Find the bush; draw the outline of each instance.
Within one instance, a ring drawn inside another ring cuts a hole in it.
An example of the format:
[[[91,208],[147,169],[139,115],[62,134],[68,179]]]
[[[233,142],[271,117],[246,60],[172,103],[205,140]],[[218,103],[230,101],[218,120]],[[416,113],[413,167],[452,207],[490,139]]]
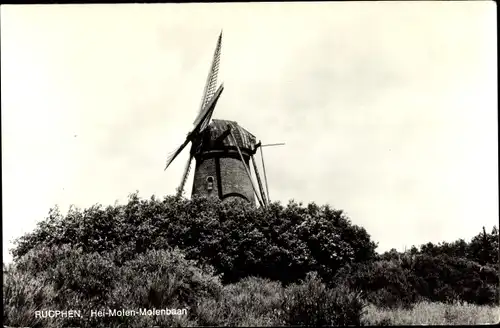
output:
[[[57,294],[53,287],[45,282],[43,277],[24,272],[11,267],[8,271],[4,271],[3,280],[3,324],[6,326],[29,327],[38,327],[47,326],[48,322],[43,319],[34,317],[35,311],[51,307]],[[54,324],[53,319],[50,323]]]
[[[59,249],[52,247],[36,247],[19,259],[4,278],[4,324],[34,327],[42,325],[67,326],[114,327],[121,325],[137,327],[156,325],[193,325],[188,316],[144,316],[122,317],[90,317],[90,310],[111,309],[160,309],[164,308],[187,309],[195,308],[198,300],[205,298],[214,298],[220,293],[222,288],[219,277],[213,275],[213,269],[208,267],[200,268],[196,267],[194,261],[187,260],[179,250],[165,251],[151,251],[141,254],[119,266],[115,264],[115,256],[121,252],[101,253],[85,253],[80,249],[71,249],[66,246]],[[84,318],[35,319],[33,311],[42,309],[76,309],[82,311]],[[49,255],[55,255],[53,259],[49,261]]]
[[[120,280],[126,283],[115,289],[115,300],[117,306],[128,304],[146,308],[189,308],[194,307],[200,298],[217,296],[222,286],[218,277],[213,275],[213,269],[209,267],[201,268],[196,267],[194,261],[187,260],[181,251],[176,249],[172,251],[149,251],[124,264],[119,270]]]
[[[449,302],[453,300],[465,301],[472,304],[493,304],[498,297],[499,271],[487,266],[482,266],[475,262],[464,259],[451,257],[444,255],[434,257],[423,255],[418,255],[416,259],[414,267],[414,274],[421,283],[417,288],[417,292],[421,295],[433,301],[440,302]],[[491,286],[495,288],[496,293],[489,293],[486,286]]]
[[[400,307],[408,308],[418,302],[425,300],[450,303],[457,301],[465,301],[472,304],[497,304],[499,295],[498,285],[499,281],[499,273],[493,268],[476,263],[465,259],[449,257],[445,255],[439,256],[418,255],[414,256],[404,256],[390,260],[381,260],[368,263],[364,263],[347,266],[340,270],[334,280],[338,283],[345,283],[352,288],[359,288],[366,293],[366,299],[377,306],[393,308]]]
[[[383,260],[369,263],[361,264],[343,268],[336,277],[335,282],[341,284],[345,284],[351,288],[358,288],[364,292],[367,301],[381,307],[395,308],[396,307],[408,307],[419,299],[418,295],[415,293],[413,283],[415,280],[413,275],[409,270],[404,268],[397,261],[387,261]]]
[[[274,326],[279,325],[281,321],[280,316],[282,312],[281,307],[283,302],[284,290],[280,283],[256,277],[247,277],[236,283],[226,285],[218,298],[206,298],[201,301],[195,311],[198,325],[207,326]]]
[[[354,292],[342,285],[333,289],[327,288],[316,274],[309,274],[303,284],[298,285],[294,284],[288,287],[285,292],[285,298],[283,306],[283,324],[289,326],[295,325],[308,326],[333,326],[360,325],[365,305],[359,292]]]
[[[149,251],[124,264],[119,270],[120,282],[112,292],[112,301],[110,308],[151,309],[186,309],[189,316],[144,316],[124,317],[120,319],[120,323],[135,327],[152,326],[158,325],[163,326],[191,326],[195,325],[194,310],[200,300],[219,296],[222,287],[219,277],[213,275],[213,269],[209,267],[197,268],[194,261],[187,260],[181,251],[175,249],[171,251]]]

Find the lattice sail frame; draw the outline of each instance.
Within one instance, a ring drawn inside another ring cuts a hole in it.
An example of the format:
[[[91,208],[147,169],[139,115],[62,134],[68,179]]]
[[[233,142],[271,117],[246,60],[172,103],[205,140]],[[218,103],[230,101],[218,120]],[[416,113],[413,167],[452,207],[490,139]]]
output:
[[[222,30],[217,42],[209,72],[204,89],[199,111],[199,114],[201,114],[203,110],[210,101],[214,95],[216,91],[217,83],[217,79],[219,70],[222,40]]]

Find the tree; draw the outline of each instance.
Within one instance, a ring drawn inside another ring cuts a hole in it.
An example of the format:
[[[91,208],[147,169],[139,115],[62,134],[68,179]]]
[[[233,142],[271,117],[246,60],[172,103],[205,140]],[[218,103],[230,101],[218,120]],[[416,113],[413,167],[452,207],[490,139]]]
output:
[[[479,263],[483,265],[489,264],[490,265],[498,265],[499,261],[499,247],[498,230],[496,226],[494,226],[490,234],[487,233],[485,227],[483,227],[483,231],[474,237],[469,244],[468,251],[468,258]]]

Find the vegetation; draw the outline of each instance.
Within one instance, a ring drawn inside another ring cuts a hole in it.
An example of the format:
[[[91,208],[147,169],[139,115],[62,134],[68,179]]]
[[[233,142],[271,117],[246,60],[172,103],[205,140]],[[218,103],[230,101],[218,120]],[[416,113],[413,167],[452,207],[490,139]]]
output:
[[[168,249],[173,245],[185,252],[187,258],[195,260],[200,264],[211,264],[222,276],[224,283],[235,282],[247,276],[257,276],[289,283],[303,279],[309,271],[317,271],[325,279],[335,274],[336,270],[346,264],[366,261],[374,258],[376,245],[364,229],[352,224],[342,211],[332,209],[328,206],[320,207],[312,203],[305,207],[292,201],[286,207],[274,202],[266,209],[251,207],[239,200],[222,203],[215,199],[199,198],[192,200],[178,200],[174,197],[168,197],[161,201],[153,197],[149,200],[140,200],[137,194],[131,194],[128,204],[106,207],[97,205],[82,211],[72,208],[64,218],[56,208],[50,211],[48,219],[40,223],[37,230],[20,238],[13,253],[15,259],[22,257],[36,246],[68,246],[76,249],[81,248],[84,253],[121,252],[115,259],[120,262],[126,262],[136,255],[152,249]]]
[[[452,303],[446,303],[422,301],[407,309],[403,308],[388,309],[375,306],[371,304],[367,306],[363,319],[363,324],[372,325],[389,325],[393,326],[414,325],[479,325],[488,323],[491,324],[500,322],[500,306],[481,306],[458,302]]]
[[[312,203],[306,206],[292,201],[285,206],[275,202],[267,208],[255,208],[239,201],[221,202],[213,199],[197,198],[191,200],[171,198],[143,200],[136,193],[131,195],[127,204],[104,207],[96,205],[84,210],[73,208],[64,216],[55,207],[35,230],[19,239],[13,252],[14,262],[8,267],[4,266],[4,326],[53,327],[83,326],[87,327],[152,326],[249,326],[435,324],[447,323],[458,324],[498,322],[494,315],[499,303],[498,228],[489,233],[484,230],[468,243],[462,240],[453,243],[429,244],[403,252],[392,250],[380,255],[375,254],[376,245],[364,229],[352,224],[342,211]],[[112,309],[187,309],[187,315],[90,316],[91,310]],[[65,310],[77,309],[82,311],[82,318],[37,318],[33,311],[49,309]],[[429,314],[428,322],[424,320],[425,313]]]
[[[380,260],[357,265],[344,267],[337,276],[336,283],[345,283],[349,286],[360,288],[365,291],[367,300],[379,306],[390,307],[406,307],[423,300],[438,302],[449,302],[458,301],[481,305],[499,303],[499,273],[496,268],[488,266],[482,266],[477,263],[460,258],[456,258],[445,255],[440,255],[433,257],[426,255],[417,255],[415,256],[405,256],[398,260]]]

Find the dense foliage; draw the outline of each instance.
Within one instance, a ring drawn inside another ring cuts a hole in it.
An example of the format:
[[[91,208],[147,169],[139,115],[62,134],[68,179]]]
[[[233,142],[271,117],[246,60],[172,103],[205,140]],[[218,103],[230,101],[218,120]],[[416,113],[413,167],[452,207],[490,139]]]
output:
[[[87,253],[65,246],[37,247],[31,250],[6,271],[4,278],[4,325],[38,327],[115,327],[192,326],[280,325],[315,324],[336,325],[341,324],[359,324],[364,304],[359,295],[346,289],[328,289],[316,275],[310,275],[304,283],[284,286],[280,283],[261,278],[247,277],[234,284],[223,285],[210,267],[199,268],[177,249],[156,251],[150,250],[136,256],[122,264],[118,264],[116,252]],[[187,315],[177,316],[151,315],[91,317],[91,310],[109,309],[187,309]],[[33,315],[36,309],[79,309],[82,313],[82,318],[38,318]]]
[[[499,304],[499,272],[495,267],[487,266],[482,266],[478,263],[461,258],[450,257],[446,255],[430,256],[425,254],[417,255],[410,255],[406,254],[395,260],[381,260],[344,267],[338,272],[335,282],[348,284],[347,286],[359,288],[366,293],[366,299],[375,304],[388,307],[407,307],[420,301],[447,302],[462,301],[472,304]]]
[[[460,258],[479,263],[481,265],[487,265],[493,267],[498,267],[500,258],[499,237],[498,227],[494,226],[489,234],[483,226],[483,231],[479,233],[468,242],[462,239],[452,242],[442,242],[437,244],[429,243],[423,244],[418,248],[414,246],[410,249],[404,252],[398,252],[394,249],[384,253],[379,257],[382,259],[397,259],[406,254],[415,255],[419,254],[431,256],[439,256],[444,255],[451,257]]]
[[[429,301],[442,302],[464,301],[473,304],[500,304],[500,271],[499,263],[500,253],[498,228],[494,226],[489,234],[485,228],[468,242],[461,239],[454,242],[442,242],[438,244],[428,243],[422,245],[418,248],[414,246],[403,252],[399,252],[393,249],[378,256],[378,260],[370,263],[342,269],[338,275],[338,279],[350,281],[350,285],[363,286],[371,293],[371,298],[378,304],[390,306],[410,305],[419,300],[424,299]]]
[[[188,259],[213,266],[222,276],[224,282],[234,282],[247,276],[257,276],[289,283],[303,279],[309,271],[317,271],[323,279],[330,279],[338,269],[346,264],[366,261],[374,258],[376,245],[364,229],[352,224],[342,211],[332,209],[328,206],[309,205],[305,207],[292,201],[286,207],[276,202],[265,208],[251,207],[237,200],[222,203],[218,200],[203,198],[188,200],[168,197],[161,201],[153,197],[149,200],[140,200],[137,194],[131,194],[128,204],[104,207],[97,205],[83,211],[72,208],[64,218],[56,208],[50,212],[48,219],[40,223],[35,231],[17,240],[18,247],[13,251],[14,258],[20,258],[36,246],[53,246],[68,245],[73,248],[81,248],[84,253],[120,251],[117,261],[126,261],[138,254],[153,249],[167,249],[172,245],[184,251]]]
[[[497,227],[490,234],[484,230],[468,242],[461,240],[453,243],[427,244],[402,252],[392,250],[380,255],[375,254],[376,245],[364,229],[352,224],[342,211],[312,203],[307,206],[291,201],[285,206],[275,202],[266,208],[256,208],[236,200],[223,203],[215,199],[197,198],[190,200],[173,198],[141,200],[136,193],[130,196],[127,204],[104,207],[96,205],[84,210],[73,208],[64,216],[55,207],[35,230],[17,240],[13,265],[4,268],[3,295],[4,325],[36,327],[47,326],[59,327],[78,326],[92,327],[145,326],[195,326],[358,325],[363,324],[363,313],[372,306],[408,308],[428,301],[450,303],[458,301],[479,304],[499,304],[498,238]],[[188,316],[166,316],[98,317],[42,319],[32,316],[36,309],[80,309],[83,313],[102,308],[120,309],[147,308],[188,308]],[[367,324],[388,324],[387,320],[381,320]]]

